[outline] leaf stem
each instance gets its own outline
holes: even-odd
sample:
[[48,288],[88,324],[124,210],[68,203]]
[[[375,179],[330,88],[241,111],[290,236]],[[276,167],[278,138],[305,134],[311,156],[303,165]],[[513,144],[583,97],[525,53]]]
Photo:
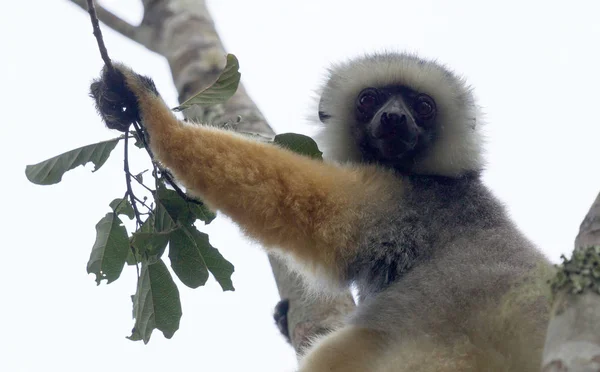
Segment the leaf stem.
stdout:
[[146,208],[147,208],[150,213],[152,213],[152,208],[148,206],[145,202],[136,196],[134,196],[134,199],[141,204]]
[[142,225],[142,223],[139,211],[137,207],[136,198],[132,190],[131,183],[131,174],[129,169],[128,148],[129,136],[125,136],[124,149],[124,169],[126,181],[127,191],[127,195],[129,196],[130,202],[134,211],[136,219],[137,229]]
[[136,182],[144,188],[151,193],[154,193],[155,190],[153,190],[147,186],[141,181],[136,177],[130,174]]

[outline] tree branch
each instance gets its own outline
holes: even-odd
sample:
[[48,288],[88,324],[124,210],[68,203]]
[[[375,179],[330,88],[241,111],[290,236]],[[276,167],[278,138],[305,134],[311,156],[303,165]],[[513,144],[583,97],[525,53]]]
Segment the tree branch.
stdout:
[[595,245],[600,245],[600,195],[599,193],[595,200],[588,213],[582,222],[578,236],[576,237],[575,244],[576,247],[585,247]]
[[[124,20],[97,4],[96,5],[96,10],[98,18],[100,21],[113,30],[130,39],[141,44],[151,50],[157,52],[147,42],[147,35],[149,30],[143,26],[135,26]],[[72,3],[87,11],[87,0],[68,0]]]
[[126,179],[127,194],[135,214],[136,222],[136,228],[139,228],[143,223],[141,219],[139,210],[138,210],[134,194],[132,189],[131,182],[131,175],[129,167],[128,151],[129,149],[128,142],[129,136],[126,134],[124,144],[124,171]]
[[[98,47],[102,58],[104,62],[107,67],[112,72],[114,69],[106,48],[102,35],[97,16],[96,6],[95,8],[94,0],[87,0],[87,6],[93,28],[93,33],[97,41]],[[128,136],[125,137],[125,143],[127,143]]]

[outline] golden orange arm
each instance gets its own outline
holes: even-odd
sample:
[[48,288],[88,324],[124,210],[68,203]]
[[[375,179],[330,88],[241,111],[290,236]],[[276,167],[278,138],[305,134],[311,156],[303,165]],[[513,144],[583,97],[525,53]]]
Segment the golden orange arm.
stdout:
[[154,154],[192,194],[198,195],[212,208],[222,211],[240,225],[248,235],[258,240],[268,248],[282,249],[312,270],[324,269],[335,276],[338,269],[354,255],[359,224],[365,200],[381,195],[381,178],[392,179],[391,175],[374,167],[342,167],[307,158],[270,144],[261,143],[232,132],[211,127],[185,124],[177,119],[159,96],[145,85],[135,73],[125,69],[126,82],[137,98],[143,124],[149,134],[151,148]]

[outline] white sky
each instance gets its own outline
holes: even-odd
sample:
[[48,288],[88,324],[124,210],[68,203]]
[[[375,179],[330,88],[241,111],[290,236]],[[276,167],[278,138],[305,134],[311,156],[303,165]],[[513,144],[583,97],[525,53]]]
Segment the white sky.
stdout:
[[[242,239],[237,229],[221,217],[207,228],[213,244],[237,267],[233,277],[236,292],[223,293],[213,279],[197,291],[180,286],[184,314],[179,332],[169,341],[156,331],[147,346],[124,339],[132,328],[130,295],[135,291],[135,270],[127,267],[117,283],[96,287],[93,275],[86,275],[86,265],[95,236],[95,223],[109,211],[107,203],[124,193],[120,148],[97,174],[90,174],[91,166],[68,173],[60,184],[43,187],[30,184],[24,176],[25,165],[35,163],[73,148],[116,136],[101,124],[87,95],[90,80],[99,74],[101,63],[87,14],[65,0],[6,1],[0,16],[0,101],[5,111],[0,127],[2,174],[3,211],[0,220],[4,266],[0,272],[0,371],[164,371],[293,371],[295,356],[274,328],[270,312],[278,299],[265,254]],[[424,0],[414,1],[331,1],[215,0],[208,3],[227,49],[239,57],[244,85],[277,132],[309,132],[304,117],[315,110],[309,98],[331,62],[373,50],[410,50],[443,61],[468,78],[487,114],[489,143],[487,183],[506,204],[518,225],[554,260],[570,250],[580,222],[600,189],[598,166],[600,59],[599,1],[504,0],[500,2]],[[111,56],[154,78],[161,93],[173,107],[177,98],[165,60],[104,27],[105,39]],[[102,3],[133,22],[139,21],[141,9],[135,0],[110,0]]]

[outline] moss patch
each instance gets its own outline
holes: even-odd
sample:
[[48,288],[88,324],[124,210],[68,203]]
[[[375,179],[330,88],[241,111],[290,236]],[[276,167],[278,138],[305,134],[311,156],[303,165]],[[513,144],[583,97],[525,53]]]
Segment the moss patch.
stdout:
[[563,262],[559,265],[557,265],[558,271],[556,275],[550,282],[552,292],[554,296],[559,291],[567,291],[574,294],[582,293],[588,289],[600,294],[600,246],[591,246],[586,248],[577,248],[573,253],[572,257],[568,260],[564,255],[560,256]]

